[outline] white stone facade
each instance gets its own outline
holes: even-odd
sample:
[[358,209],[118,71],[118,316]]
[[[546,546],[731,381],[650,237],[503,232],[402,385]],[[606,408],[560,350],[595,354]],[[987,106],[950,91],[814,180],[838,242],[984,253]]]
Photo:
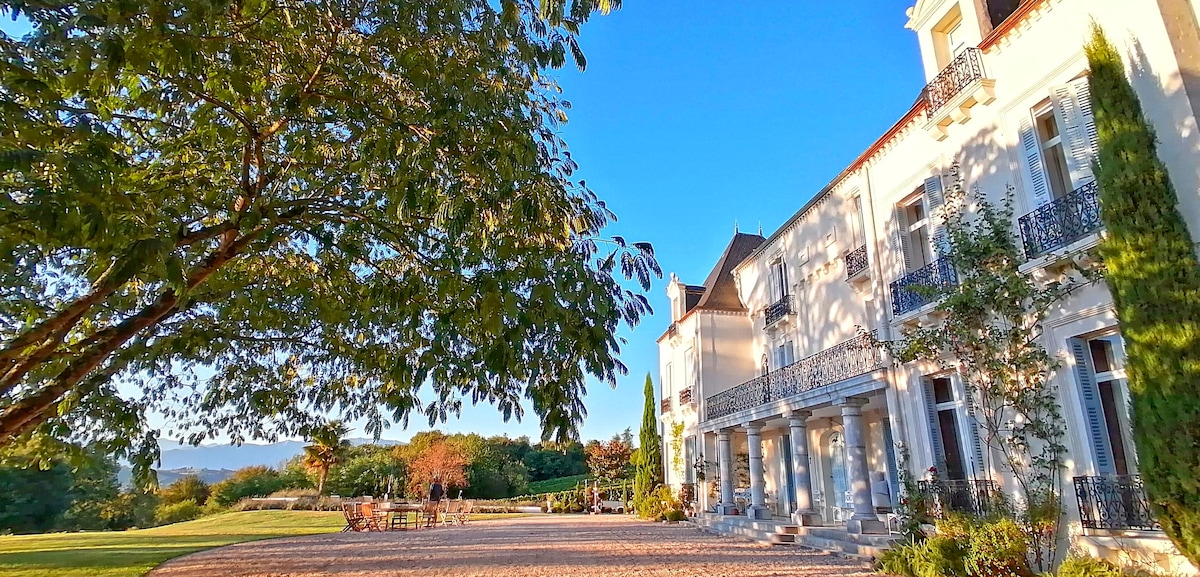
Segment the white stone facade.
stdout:
[[[1083,49],[1094,20],[1126,57],[1130,78],[1160,141],[1159,155],[1168,167],[1193,237],[1200,240],[1200,140],[1196,112],[1200,107],[1200,36],[1194,4],[1183,0],[922,0],[909,10],[909,25],[920,41],[927,89],[912,109],[782,227],[729,269],[743,310],[678,314],[660,343],[663,392],[676,396],[680,386],[694,386],[690,405],[663,404],[664,444],[670,444],[670,422],[683,422],[695,442],[688,455],[711,463],[698,488],[700,508],[760,517],[790,517],[803,524],[845,525],[852,531],[881,531],[899,488],[897,442],[910,451],[909,469],[919,479],[933,466],[946,481],[991,483],[1001,491],[1012,481],[991,467],[958,378],[924,362],[895,366],[861,346],[860,331],[872,331],[887,341],[925,321],[934,305],[902,289],[917,276],[927,280],[953,273],[940,266],[936,211],[955,165],[966,185],[997,202],[1010,186],[1015,194],[1016,223],[1029,259],[1021,269],[1041,279],[1069,273],[1084,264],[1063,257],[1094,245],[1102,235],[1091,168],[1096,142],[1087,85],[1088,66]],[[1052,377],[1066,418],[1068,455],[1063,495],[1070,544],[1128,562],[1148,562],[1180,572],[1193,572],[1140,511],[1114,518],[1098,514],[1093,501],[1118,497],[1127,501],[1138,491],[1136,453],[1129,435],[1122,345],[1110,294],[1102,284],[1074,295],[1046,320],[1044,346],[1064,362]],[[668,451],[668,483],[696,481],[695,472],[671,471]],[[687,286],[674,281],[668,290],[685,311]],[[680,364],[695,365],[696,371],[679,374]]]

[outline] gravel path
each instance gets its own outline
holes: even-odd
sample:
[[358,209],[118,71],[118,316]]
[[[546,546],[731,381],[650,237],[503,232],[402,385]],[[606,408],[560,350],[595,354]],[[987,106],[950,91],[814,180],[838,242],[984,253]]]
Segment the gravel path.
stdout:
[[151,572],[148,577],[301,577],[327,575],[366,577],[392,576],[517,577],[550,576],[554,577],[699,576],[708,577],[827,576],[831,577],[871,575],[864,563],[792,546],[769,546],[707,534],[691,526],[645,523],[621,516],[570,516],[531,517],[473,523],[466,526],[407,532],[330,534],[244,543],[201,552],[168,562]]

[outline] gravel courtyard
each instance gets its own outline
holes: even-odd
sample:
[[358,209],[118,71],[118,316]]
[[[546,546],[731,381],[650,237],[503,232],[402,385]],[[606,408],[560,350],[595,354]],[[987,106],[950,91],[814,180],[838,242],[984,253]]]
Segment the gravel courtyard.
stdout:
[[670,575],[715,577],[818,576],[865,576],[871,574],[862,562],[791,546],[769,546],[707,534],[690,526],[645,523],[619,516],[571,516],[530,517],[474,523],[466,526],[393,533],[341,533],[244,543],[206,551],[170,561],[148,574],[152,577],[295,577],[323,575],[350,576],[497,576],[610,577]]

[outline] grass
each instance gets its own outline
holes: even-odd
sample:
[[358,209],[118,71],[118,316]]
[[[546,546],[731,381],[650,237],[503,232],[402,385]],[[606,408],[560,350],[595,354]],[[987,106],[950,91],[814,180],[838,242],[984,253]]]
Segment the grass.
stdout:
[[[138,577],[167,560],[198,551],[241,542],[280,537],[339,532],[344,524],[341,512],[282,511],[272,510],[224,513],[187,522],[148,529],[114,532],[61,533],[37,535],[0,536],[0,577],[40,577],[48,575],[64,577]],[[472,521],[516,517],[521,515],[482,515],[472,515]]]
[[589,475],[584,474],[572,476],[550,479],[539,481],[529,483],[528,494],[535,495],[545,493],[565,491],[576,487],[580,481],[588,480]]

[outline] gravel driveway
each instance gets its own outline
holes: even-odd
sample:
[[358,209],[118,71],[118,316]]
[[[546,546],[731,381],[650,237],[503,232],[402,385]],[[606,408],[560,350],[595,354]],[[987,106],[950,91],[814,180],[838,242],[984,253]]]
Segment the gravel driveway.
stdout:
[[150,573],[150,577],[294,577],[324,575],[351,576],[501,576],[604,577],[686,575],[710,577],[821,576],[870,576],[864,563],[792,546],[769,546],[707,534],[686,524],[670,525],[641,522],[622,516],[555,515],[480,522],[463,526],[408,532],[331,534],[244,543],[193,554],[166,563]]

